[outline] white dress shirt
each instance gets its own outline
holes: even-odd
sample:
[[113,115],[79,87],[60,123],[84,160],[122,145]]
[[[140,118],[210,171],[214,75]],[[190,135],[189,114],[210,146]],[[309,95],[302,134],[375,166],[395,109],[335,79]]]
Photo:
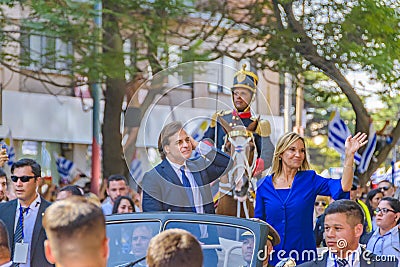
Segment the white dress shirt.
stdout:
[[[22,263],[18,266],[23,267],[30,267],[30,263],[31,245],[32,237],[35,224],[41,202],[41,199],[39,195],[37,195],[36,199],[30,204],[28,212],[23,214],[24,215],[23,234],[24,235],[23,242],[29,244],[28,251],[27,262],[26,264],[22,264]],[[20,213],[20,207],[21,205],[18,199],[17,209],[16,210],[15,217],[14,232],[15,232],[19,217]],[[41,213],[40,216],[42,216]]]

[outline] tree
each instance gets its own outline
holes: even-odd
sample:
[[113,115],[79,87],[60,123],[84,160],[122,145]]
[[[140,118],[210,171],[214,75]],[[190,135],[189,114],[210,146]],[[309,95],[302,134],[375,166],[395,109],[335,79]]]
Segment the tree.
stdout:
[[[160,71],[168,57],[169,38],[174,38],[169,31],[170,22],[191,13],[192,7],[185,5],[191,1],[175,0],[168,1],[162,0],[149,1],[103,0],[102,12],[103,26],[100,39],[97,33],[94,20],[98,14],[94,9],[95,0],[82,1],[66,0],[56,1],[37,0],[33,1],[5,1],[0,6],[0,39],[3,49],[0,49],[0,64],[13,71],[42,82],[43,87],[64,88],[63,94],[71,94],[71,89],[78,84],[82,85],[83,76],[89,86],[99,81],[102,85],[105,104],[103,130],[103,177],[116,173],[128,173],[123,155],[120,119],[123,112],[123,102],[128,101],[126,95],[132,96],[141,84],[149,65],[153,73]],[[29,36],[37,36],[47,41],[43,51],[33,51],[29,45]],[[155,95],[162,92],[162,88],[153,86],[153,90],[148,93],[141,109],[146,111],[146,106],[150,105]],[[62,63],[63,68],[56,69],[62,76],[46,71],[55,67],[48,62]],[[69,53],[60,53],[60,49],[55,45],[58,41],[69,48]],[[14,8],[23,11],[20,19],[15,19],[10,11]],[[93,50],[97,46],[101,46],[103,52],[98,54]],[[196,57],[196,53],[192,51],[192,59]],[[123,48],[129,43],[129,50]],[[50,93],[57,94],[52,90],[48,89]],[[160,50],[165,52],[159,56]]]
[[321,72],[335,83],[340,92],[345,95],[355,114],[355,130],[368,133],[370,123],[375,115],[366,110],[362,95],[370,92],[356,91],[344,75],[349,71],[362,71],[367,73],[375,80],[386,85],[382,91],[371,93],[379,95],[386,105],[395,109],[390,119],[393,129],[390,134],[394,140],[390,143],[380,147],[375,151],[376,161],[371,162],[366,173],[358,174],[364,185],[372,174],[386,158],[400,137],[399,106],[394,97],[399,95],[399,70],[400,42],[398,29],[400,5],[398,1],[355,0],[339,2],[335,1],[281,0],[268,0],[241,1],[239,5],[227,0],[203,5],[203,11],[218,15],[210,16],[219,27],[205,30],[200,35],[197,30],[192,36],[214,43],[214,53],[222,55],[228,55],[236,59],[251,58],[256,62],[257,67],[292,73],[295,77],[303,76],[305,71]]

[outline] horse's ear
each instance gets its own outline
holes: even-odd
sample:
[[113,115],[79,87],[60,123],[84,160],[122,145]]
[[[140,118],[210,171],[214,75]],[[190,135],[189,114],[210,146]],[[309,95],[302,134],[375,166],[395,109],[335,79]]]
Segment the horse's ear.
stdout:
[[220,124],[221,122],[222,127],[226,134],[227,133],[228,133],[232,131],[232,126],[230,126],[228,122],[221,117],[218,117]]
[[249,124],[247,128],[248,131],[255,132],[257,128],[259,121],[260,117],[258,117],[258,118]]

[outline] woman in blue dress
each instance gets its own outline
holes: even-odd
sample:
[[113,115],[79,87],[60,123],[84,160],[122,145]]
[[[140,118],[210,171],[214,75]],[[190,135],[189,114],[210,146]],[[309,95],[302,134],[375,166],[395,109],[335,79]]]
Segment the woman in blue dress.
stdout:
[[286,134],[280,138],[274,152],[271,173],[259,181],[256,194],[255,217],[263,220],[272,225],[279,232],[281,243],[274,247],[274,251],[272,255],[271,264],[275,265],[281,259],[291,257],[295,259],[298,264],[314,259],[316,255],[316,244],[313,232],[313,213],[314,203],[317,195],[330,196],[334,199],[349,198],[349,192],[352,186],[353,176],[354,155],[358,149],[367,143],[367,137],[365,133],[357,133],[354,137],[350,136],[345,140],[345,157],[342,179],[328,179],[318,175],[315,171],[311,170],[308,163],[304,138],[292,132]]

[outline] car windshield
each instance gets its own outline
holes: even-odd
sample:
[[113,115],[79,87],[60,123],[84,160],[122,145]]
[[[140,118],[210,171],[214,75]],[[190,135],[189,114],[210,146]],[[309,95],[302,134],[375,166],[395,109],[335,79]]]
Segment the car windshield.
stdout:
[[[147,249],[151,238],[160,232],[161,222],[157,221],[147,221],[143,222],[137,221],[125,221],[123,222],[119,222],[107,225],[107,234],[110,240],[109,241],[110,250],[108,264],[107,266],[113,267],[118,266],[123,266],[127,263],[136,261],[146,256]],[[145,266],[145,262],[144,260],[134,266]]]
[[[123,266],[128,263],[135,261],[145,256],[149,241],[155,235],[161,230],[177,228],[187,230],[197,237],[202,246],[204,259],[203,266],[212,267],[245,266],[250,266],[254,251],[254,234],[248,229],[237,226],[205,222],[200,223],[187,221],[170,220],[165,223],[163,228],[159,222],[139,222],[135,221],[115,223],[107,225],[107,234],[110,239],[110,254],[108,266]],[[133,266],[146,266],[145,260]]]
[[166,229],[178,228],[187,230],[197,237],[201,244],[203,249],[204,262],[203,266],[211,267],[238,266],[247,266],[251,261],[254,250],[254,235],[247,229],[227,225],[206,223],[200,224],[197,222],[170,221],[166,223]]

